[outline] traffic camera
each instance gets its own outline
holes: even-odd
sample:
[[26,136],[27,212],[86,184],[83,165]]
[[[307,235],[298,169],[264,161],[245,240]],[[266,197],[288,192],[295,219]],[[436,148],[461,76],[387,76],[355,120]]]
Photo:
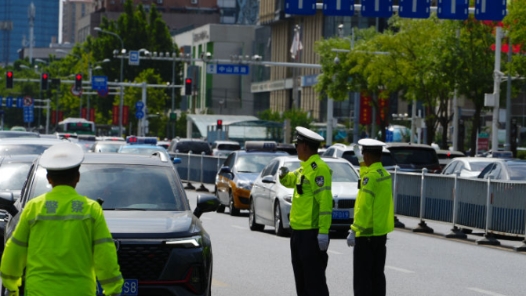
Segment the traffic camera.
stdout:
[[12,89],[13,87],[13,83],[14,75],[12,71],[7,71],[6,74],[6,89]]
[[41,90],[48,90],[49,84],[49,74],[47,73],[42,73],[41,76]]
[[80,91],[82,90],[82,73],[81,75],[80,73],[75,75],[75,90]]
[[186,96],[192,95],[192,79],[190,78],[186,78],[185,81],[185,95],[188,95]]

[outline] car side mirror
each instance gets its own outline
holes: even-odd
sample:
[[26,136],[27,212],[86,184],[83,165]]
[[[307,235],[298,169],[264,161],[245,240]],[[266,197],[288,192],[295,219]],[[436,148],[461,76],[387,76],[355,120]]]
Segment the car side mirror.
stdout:
[[221,167],[219,172],[224,174],[228,174],[232,173],[229,167],[227,166],[223,166],[225,167]]
[[215,211],[218,207],[220,203],[216,196],[208,194],[209,195],[198,195],[197,198],[197,205],[193,213],[198,219],[203,213]]
[[268,175],[266,176],[265,176],[261,179],[262,183],[270,183],[274,184],[276,183],[273,176],[272,175]]
[[5,191],[7,192],[0,192],[0,209],[2,209],[8,212],[11,216],[15,216],[18,212],[17,208],[14,206],[15,200],[13,193],[9,191]]

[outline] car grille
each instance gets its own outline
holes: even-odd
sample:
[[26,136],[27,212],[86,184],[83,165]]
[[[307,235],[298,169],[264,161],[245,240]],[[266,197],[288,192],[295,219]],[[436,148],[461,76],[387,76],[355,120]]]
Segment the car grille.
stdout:
[[125,279],[138,279],[139,281],[158,280],[170,255],[171,249],[160,245],[131,245],[121,244],[118,252],[118,260],[122,274]]
[[[338,206],[337,208],[340,209],[354,208],[355,202],[355,200],[351,199],[344,199],[340,200],[337,200],[338,204]],[[333,208],[336,208],[335,206],[335,202],[333,199]]]

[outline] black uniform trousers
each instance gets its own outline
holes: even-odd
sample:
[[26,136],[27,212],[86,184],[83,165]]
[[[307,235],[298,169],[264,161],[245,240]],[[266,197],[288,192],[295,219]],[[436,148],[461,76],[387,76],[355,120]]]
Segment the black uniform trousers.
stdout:
[[354,296],[386,296],[386,281],[384,271],[386,256],[386,241],[387,235],[382,236],[360,237],[356,237],[356,242],[354,247],[353,266],[353,278]]
[[298,296],[328,296],[329,292],[327,287],[325,271],[328,263],[328,255],[326,251],[320,251],[317,238],[318,232],[317,228],[310,230],[292,230],[291,235],[290,243],[292,263],[295,278],[296,290]]

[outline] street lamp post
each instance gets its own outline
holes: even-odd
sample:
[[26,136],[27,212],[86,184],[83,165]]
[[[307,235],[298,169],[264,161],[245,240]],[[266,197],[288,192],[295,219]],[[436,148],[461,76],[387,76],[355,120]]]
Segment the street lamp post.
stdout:
[[95,27],[94,30],[99,32],[108,34],[114,36],[119,39],[119,40],[121,44],[120,61],[121,59],[120,68],[120,94],[119,115],[119,136],[123,136],[123,128],[122,124],[123,120],[123,84],[122,86],[123,78],[123,64],[124,46],[122,38],[117,34],[109,31],[103,30],[99,27]]

